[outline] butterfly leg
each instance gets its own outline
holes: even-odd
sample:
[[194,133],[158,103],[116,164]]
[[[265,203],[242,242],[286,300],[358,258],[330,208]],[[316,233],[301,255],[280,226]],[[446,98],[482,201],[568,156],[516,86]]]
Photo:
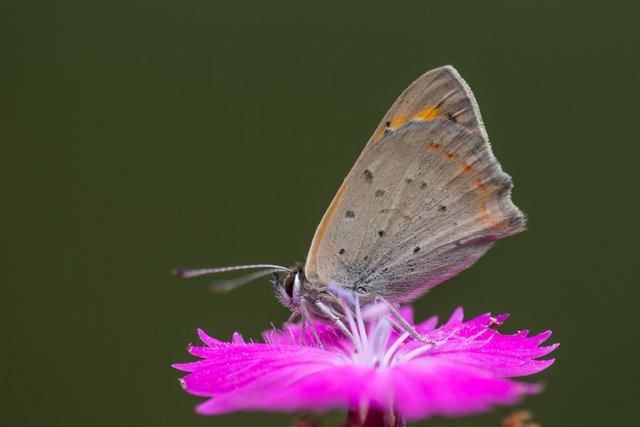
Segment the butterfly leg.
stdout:
[[291,323],[301,314],[296,311],[293,311],[291,315],[287,321],[287,323]]
[[301,331],[300,344],[302,345],[306,344],[306,325],[307,323],[306,318],[303,317],[301,321]]
[[358,345],[353,335],[338,316],[333,312],[330,308],[320,301],[316,301],[315,304],[327,317],[333,321],[336,325],[357,347]]
[[[306,323],[305,318],[303,315],[301,318],[301,336],[300,343],[305,345],[306,341],[306,333],[305,329]],[[286,323],[293,323],[293,322],[300,314],[299,312],[295,311],[294,311],[289,318]]]
[[312,318],[307,309],[306,305],[306,301],[302,297],[300,306],[302,310],[302,332],[301,343],[306,343],[306,331],[305,327],[306,323],[309,323],[310,328],[320,348],[325,348],[318,334],[314,324]]
[[436,346],[436,342],[432,340],[428,339],[423,336],[410,324],[403,318],[397,310],[392,304],[382,297],[378,296],[376,299],[376,302],[381,302],[386,305],[394,319],[400,323],[397,325],[401,331],[409,333],[412,337],[422,342]]

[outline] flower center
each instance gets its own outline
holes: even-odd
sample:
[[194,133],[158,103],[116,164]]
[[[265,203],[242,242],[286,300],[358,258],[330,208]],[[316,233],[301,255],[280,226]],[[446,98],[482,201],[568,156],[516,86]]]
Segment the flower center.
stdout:
[[[409,332],[404,332],[389,345],[388,344],[392,334],[392,323],[387,319],[388,311],[372,310],[379,314],[365,322],[359,302],[356,295],[355,304],[355,319],[352,311],[343,300],[342,304],[347,322],[347,327],[353,336],[354,340],[354,350],[349,356],[352,363],[379,368],[387,368],[399,362],[410,360],[417,355],[410,357],[399,357],[398,353],[410,336]],[[421,353],[429,349],[428,345],[418,347]]]

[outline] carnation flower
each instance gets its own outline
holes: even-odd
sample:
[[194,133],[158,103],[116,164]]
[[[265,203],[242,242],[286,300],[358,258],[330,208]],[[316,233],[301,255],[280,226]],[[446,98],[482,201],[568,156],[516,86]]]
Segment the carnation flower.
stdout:
[[315,321],[315,332],[298,324],[286,323],[281,330],[274,328],[263,332],[264,343],[245,342],[240,334],[235,332],[231,342],[220,342],[199,329],[198,334],[205,346],[189,346],[188,351],[202,360],[173,366],[190,373],[180,380],[185,390],[191,394],[210,398],[197,406],[197,413],[211,415],[242,411],[278,411],[291,412],[301,410],[320,412],[338,408],[347,409],[352,424],[363,425],[366,417],[377,417],[381,420],[374,425],[402,425],[403,420],[419,420],[435,415],[458,416],[488,411],[497,405],[515,404],[525,395],[540,392],[540,385],[523,383],[509,379],[539,372],[552,364],[553,360],[535,360],[553,351],[559,345],[540,346],[551,334],[550,330],[531,337],[526,330],[512,335],[504,335],[494,330],[509,316],[485,314],[464,322],[462,309],[458,308],[443,326],[437,327],[437,317],[432,317],[418,325],[413,323],[412,309],[405,307],[400,314],[426,339],[420,340],[393,328],[389,314],[378,307],[369,307],[363,315],[357,303],[354,317],[348,309],[345,323],[353,336],[353,341],[332,323]]

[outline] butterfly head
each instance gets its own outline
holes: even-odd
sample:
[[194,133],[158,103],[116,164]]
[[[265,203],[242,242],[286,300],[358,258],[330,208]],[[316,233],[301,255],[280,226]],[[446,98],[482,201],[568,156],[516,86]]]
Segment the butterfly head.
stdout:
[[274,273],[274,280],[272,281],[277,298],[281,301],[282,304],[294,311],[301,305],[302,299],[302,289],[306,281],[303,269],[300,264],[296,264],[293,268],[291,268],[286,277],[282,278],[279,272]]
[[[301,315],[308,320],[315,319],[327,321],[340,316],[344,306],[341,301],[350,291],[345,288],[341,291],[342,287],[337,287],[326,286],[316,279],[308,279],[301,265],[297,265],[289,270],[287,276],[283,278],[276,272],[272,281],[276,295],[282,304],[294,312],[294,314]],[[373,294],[363,294],[356,290],[364,303],[372,301]]]

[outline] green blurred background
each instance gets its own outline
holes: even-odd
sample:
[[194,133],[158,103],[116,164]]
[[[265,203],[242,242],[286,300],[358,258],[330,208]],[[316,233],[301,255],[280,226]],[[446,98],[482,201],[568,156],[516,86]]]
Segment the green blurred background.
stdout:
[[[338,186],[388,107],[408,84],[425,71],[444,64],[454,64],[476,93],[496,155],[515,182],[514,200],[529,216],[530,231],[501,242],[473,268],[442,285],[416,304],[419,316],[446,315],[461,305],[470,317],[487,311],[512,313],[504,331],[554,329],[553,341],[561,342],[556,364],[535,378],[548,385],[544,394],[526,399],[521,407],[532,409],[543,426],[622,426],[637,417],[638,341],[635,302],[638,298],[638,106],[638,9],[613,1],[323,2],[265,1],[0,1],[0,128],[3,199],[2,218],[2,424],[32,426],[140,425],[167,426],[287,426],[290,414],[241,414],[217,417],[200,417],[192,411],[199,399],[182,392],[170,363],[191,360],[184,347],[197,340],[196,327],[227,340],[235,329],[250,337],[288,317],[264,279],[224,296],[209,294],[206,280],[180,281],[169,276],[171,267],[273,262],[287,265],[304,258],[316,226]],[[489,414],[454,420],[437,418],[424,425],[497,427],[512,407]]]

